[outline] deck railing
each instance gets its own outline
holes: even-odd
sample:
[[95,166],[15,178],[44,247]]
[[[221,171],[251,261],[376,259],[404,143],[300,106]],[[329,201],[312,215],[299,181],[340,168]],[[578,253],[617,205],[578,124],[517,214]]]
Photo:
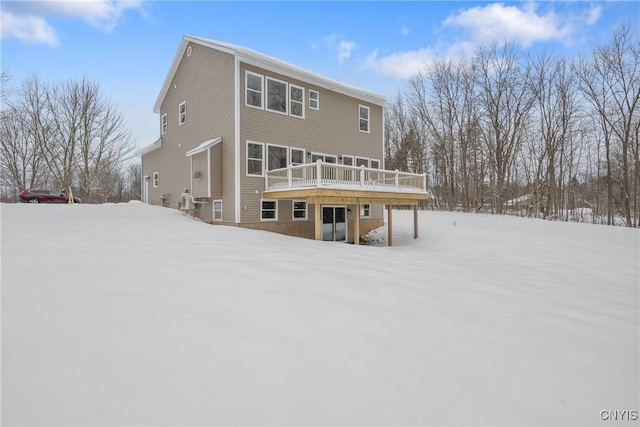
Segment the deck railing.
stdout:
[[266,171],[265,190],[274,190],[315,187],[330,187],[367,190],[415,192],[426,192],[426,174],[419,174],[370,168],[327,163],[319,160],[315,163],[296,165],[290,165],[285,168]]

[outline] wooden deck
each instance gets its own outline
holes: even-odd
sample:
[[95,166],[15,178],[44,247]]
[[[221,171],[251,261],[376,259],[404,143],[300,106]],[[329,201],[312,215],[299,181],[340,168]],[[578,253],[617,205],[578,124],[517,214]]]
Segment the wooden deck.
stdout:
[[[426,175],[422,175],[362,167],[346,166],[318,161],[317,163],[292,166],[266,172],[264,199],[276,199],[303,200],[315,206],[315,240],[322,240],[321,206],[341,204],[348,205],[359,205],[363,204],[386,205],[388,212],[388,244],[392,247],[392,207],[400,205],[409,205],[414,207],[414,238],[418,238],[417,206],[420,200],[426,200],[428,196],[426,190]],[[360,209],[355,209],[354,226],[354,237],[359,235]],[[359,238],[355,237],[353,243],[358,244]]]

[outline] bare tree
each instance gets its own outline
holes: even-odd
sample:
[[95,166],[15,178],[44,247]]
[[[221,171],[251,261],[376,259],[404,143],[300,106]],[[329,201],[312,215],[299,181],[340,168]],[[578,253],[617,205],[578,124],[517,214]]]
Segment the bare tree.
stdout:
[[[627,225],[631,227],[634,223],[631,212],[631,155],[637,140],[638,122],[640,118],[640,41],[631,34],[628,26],[622,26],[614,31],[612,39],[609,44],[596,48],[590,58],[581,58],[575,69],[580,82],[580,87],[586,99],[591,105],[596,119],[600,126],[604,140],[606,161],[607,209],[607,223],[613,224],[615,200],[614,183],[619,186],[620,193],[619,202]],[[618,166],[615,162],[615,157],[619,159],[620,173],[616,178],[614,173]]]
[[497,213],[503,213],[508,173],[512,167],[521,144],[534,98],[529,88],[530,71],[528,65],[520,63],[520,53],[514,44],[505,43],[481,47],[474,58],[476,69],[477,100],[482,109],[482,125],[483,138],[487,147],[492,174],[491,179],[493,189],[494,205]]

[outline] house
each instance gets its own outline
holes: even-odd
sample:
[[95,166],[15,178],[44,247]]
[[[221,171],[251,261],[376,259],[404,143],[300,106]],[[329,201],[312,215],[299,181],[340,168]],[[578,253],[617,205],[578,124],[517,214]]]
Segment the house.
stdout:
[[154,112],[159,114],[160,139],[141,150],[143,182],[142,202],[183,209],[207,222],[261,229],[302,237],[358,243],[358,236],[382,225],[384,205],[414,205],[426,197],[424,176],[384,170],[383,155],[384,114],[385,97],[337,82],[249,49],[224,42],[184,35],[154,107]]

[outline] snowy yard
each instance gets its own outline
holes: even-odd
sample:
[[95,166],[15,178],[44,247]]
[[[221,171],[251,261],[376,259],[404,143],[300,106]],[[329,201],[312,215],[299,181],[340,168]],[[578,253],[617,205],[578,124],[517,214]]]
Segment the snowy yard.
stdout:
[[601,410],[639,410],[639,331],[640,233],[635,229],[461,213],[420,212],[420,239],[413,240],[411,211],[394,211],[394,248],[359,246],[294,238],[272,233],[205,224],[174,210],[133,203],[105,205],[2,205],[2,425],[192,425],[638,425],[638,421],[602,421]]

